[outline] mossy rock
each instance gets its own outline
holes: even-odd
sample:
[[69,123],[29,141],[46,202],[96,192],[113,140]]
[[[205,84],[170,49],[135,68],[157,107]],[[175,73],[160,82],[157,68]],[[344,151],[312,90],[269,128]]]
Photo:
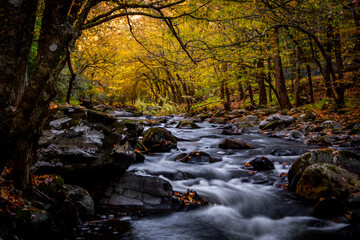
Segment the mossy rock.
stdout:
[[147,130],[144,134],[143,138],[142,143],[149,152],[167,152],[171,150],[172,149],[177,147],[177,142],[176,138],[171,132],[164,128],[158,127],[152,127]]
[[176,128],[183,129],[199,129],[200,127],[195,123],[191,121],[180,121],[176,127]]
[[269,130],[267,129],[274,130],[278,125],[279,127],[280,121],[278,120],[274,120],[276,121],[273,121],[270,123],[266,125],[261,129],[265,130]]
[[334,165],[330,164],[318,164],[318,163],[310,166],[305,170],[298,183],[296,187],[296,191],[297,195],[308,200],[318,201],[321,198],[326,198],[333,197],[337,199],[346,199],[350,194],[360,191],[360,184],[359,179],[357,175],[349,172],[346,170]]
[[39,182],[39,185],[37,186],[38,190],[50,197],[56,197],[59,191],[63,189],[64,183],[64,182],[63,178],[57,175],[53,174],[51,175],[46,175],[38,176],[41,178],[38,178]]

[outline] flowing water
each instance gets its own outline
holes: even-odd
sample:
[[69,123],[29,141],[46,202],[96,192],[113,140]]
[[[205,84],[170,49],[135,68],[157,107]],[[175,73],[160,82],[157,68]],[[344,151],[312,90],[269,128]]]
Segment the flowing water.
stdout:
[[[175,191],[185,192],[189,189],[194,190],[199,194],[208,198],[214,205],[193,210],[151,215],[143,217],[125,217],[117,221],[105,221],[99,224],[82,226],[78,239],[185,239],[241,239],[245,240],[296,239],[331,239],[331,234],[346,225],[311,217],[312,206],[300,201],[291,193],[279,187],[286,183],[285,177],[280,177],[280,173],[287,173],[289,167],[297,157],[308,150],[308,146],[301,143],[276,138],[272,138],[259,134],[253,134],[233,136],[253,145],[255,149],[243,150],[226,150],[218,148],[218,142],[229,136],[221,135],[221,125],[205,122],[198,124],[201,128],[188,130],[171,127],[167,128],[176,136],[188,140],[178,142],[178,149],[168,153],[158,153],[147,157],[144,163],[132,165],[129,170],[135,171],[139,174],[154,175],[162,177],[170,181]],[[192,151],[203,151],[223,160],[219,162],[208,164],[191,164],[173,161],[178,154]],[[264,156],[275,162],[275,170],[268,172],[249,173],[244,164],[257,156]],[[270,154],[273,149],[289,149],[295,152],[297,156],[274,156]],[[105,219],[119,217],[119,213],[112,209],[100,209],[100,215]]]

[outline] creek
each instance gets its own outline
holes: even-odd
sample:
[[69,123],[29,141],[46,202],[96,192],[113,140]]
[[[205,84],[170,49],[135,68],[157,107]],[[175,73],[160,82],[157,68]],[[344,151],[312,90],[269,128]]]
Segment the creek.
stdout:
[[[148,215],[126,214],[115,208],[97,208],[97,215],[105,220],[94,224],[86,224],[77,229],[77,239],[165,239],[235,239],[248,240],[317,239],[332,239],[332,233],[347,225],[311,217],[313,206],[298,199],[295,195],[280,187],[287,183],[286,176],[281,176],[282,173],[287,173],[290,166],[300,155],[308,151],[310,147],[304,144],[277,138],[273,138],[260,134],[247,134],[232,136],[253,145],[254,149],[242,150],[222,149],[218,148],[218,143],[228,136],[220,134],[224,125],[213,124],[206,122],[198,123],[201,129],[181,129],[175,128],[175,124],[166,127],[177,137],[187,141],[178,141],[178,148],[168,153],[158,153],[151,155],[147,155],[144,163],[134,164],[128,169],[138,174],[159,176],[169,181],[175,191],[185,192],[189,189],[196,191],[199,195],[207,197],[214,205],[191,210],[152,214]],[[215,163],[193,164],[173,161],[177,155],[193,151],[203,151],[223,161]],[[265,156],[275,163],[275,170],[264,172],[249,172],[245,167],[245,163],[258,156]],[[291,156],[277,156],[270,154],[273,149],[290,149],[297,155]],[[115,217],[116,221],[105,221]],[[183,118],[174,118],[175,122]]]

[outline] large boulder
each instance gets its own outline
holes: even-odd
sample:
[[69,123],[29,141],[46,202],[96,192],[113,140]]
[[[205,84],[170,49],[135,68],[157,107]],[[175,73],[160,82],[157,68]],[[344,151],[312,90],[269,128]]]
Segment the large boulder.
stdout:
[[102,113],[78,107],[66,106],[52,110],[49,118],[45,125],[43,134],[39,141],[38,160],[33,167],[39,173],[55,173],[64,177],[68,183],[73,183],[81,185],[84,183],[89,183],[93,180],[95,175],[97,179],[124,172],[135,160],[136,156],[133,149],[139,135],[142,131],[142,127],[137,124],[130,121],[123,123],[119,122],[115,117]]
[[78,186],[74,185],[65,184],[64,186],[66,195],[69,196],[77,208],[81,217],[84,218],[94,215],[95,212],[94,207],[94,202],[92,198],[88,192],[85,189]]
[[171,200],[173,191],[171,184],[167,181],[161,178],[157,177],[145,176],[137,175],[133,173],[127,172],[122,176],[116,179],[104,190],[100,199],[99,203],[104,205],[123,206],[135,206],[147,209],[172,209]]
[[253,149],[254,147],[246,142],[239,139],[233,138],[230,137],[225,139],[219,143],[219,148],[226,149]]
[[318,163],[310,166],[305,170],[298,183],[296,187],[296,191],[297,195],[303,198],[310,200],[316,201],[322,198],[328,198],[333,197],[337,199],[346,199],[350,194],[360,191],[360,183],[359,179],[357,175],[349,172],[346,170],[334,165],[330,164],[318,164]]
[[177,147],[177,142],[176,138],[171,132],[164,128],[160,127],[154,127],[150,128],[145,132],[142,141],[142,143],[148,152],[167,152],[171,150],[172,149]]
[[332,149],[324,149],[320,150],[316,150],[306,153],[301,156],[294,162],[290,168],[288,173],[289,187],[290,190],[295,190],[298,183],[305,170],[310,166],[317,163],[322,163],[333,164],[341,167],[349,171],[360,175],[360,155],[352,152],[346,151],[336,151]]
[[281,125],[285,126],[289,126],[291,124],[295,121],[294,117],[290,116],[277,114],[273,114],[266,118],[265,120],[261,121],[259,125],[260,129],[266,130],[269,129],[273,130],[277,127]]

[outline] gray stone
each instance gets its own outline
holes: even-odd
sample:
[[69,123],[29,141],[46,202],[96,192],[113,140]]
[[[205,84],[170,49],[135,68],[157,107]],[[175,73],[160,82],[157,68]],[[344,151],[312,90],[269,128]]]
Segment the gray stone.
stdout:
[[113,181],[111,185],[105,189],[99,202],[101,204],[107,205],[126,206],[140,206],[146,208],[167,209],[171,209],[171,205],[172,187],[169,182],[163,179],[158,177],[146,176],[137,175],[133,173],[127,172],[122,176]]
[[339,123],[335,121],[327,120],[329,121],[324,121],[320,126],[325,128],[336,129],[341,129],[342,127],[343,126]]

